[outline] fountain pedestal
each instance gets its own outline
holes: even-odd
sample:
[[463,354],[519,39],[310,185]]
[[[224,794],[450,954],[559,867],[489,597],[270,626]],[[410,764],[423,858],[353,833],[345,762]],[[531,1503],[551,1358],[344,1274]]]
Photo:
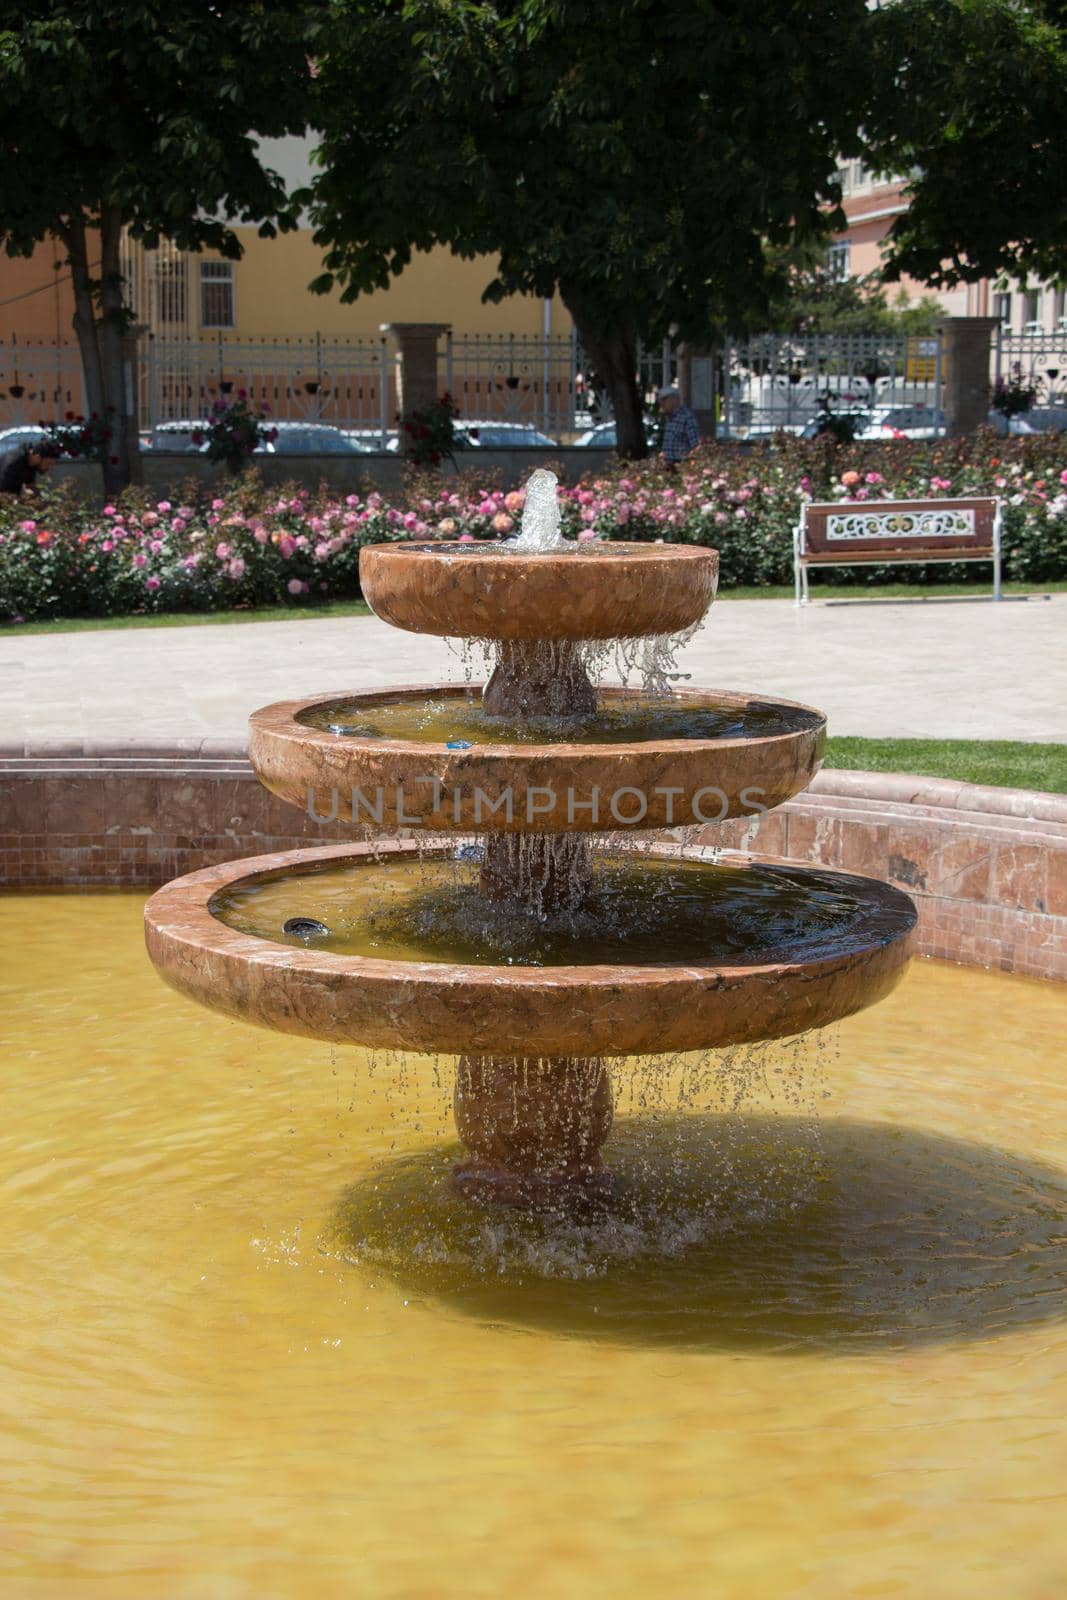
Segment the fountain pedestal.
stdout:
[[468,1157],[455,1168],[456,1183],[470,1196],[504,1203],[537,1206],[572,1203],[604,1197],[611,1189],[611,1180],[601,1164],[601,1151],[613,1121],[613,1098],[609,1070],[601,1058],[528,1058],[512,1056],[462,1057],[458,1064],[454,1096],[455,1123]]

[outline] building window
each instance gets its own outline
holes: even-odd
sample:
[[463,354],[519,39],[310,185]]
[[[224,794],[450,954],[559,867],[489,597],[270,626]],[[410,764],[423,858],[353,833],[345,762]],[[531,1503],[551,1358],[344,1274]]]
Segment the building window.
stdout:
[[849,241],[839,241],[829,246],[827,262],[828,272],[832,282],[846,282],[851,277],[850,260],[851,245]]
[[1057,286],[1053,293],[1053,325],[1056,330],[1061,331],[1067,324],[1067,290],[1062,286]]
[[233,263],[228,261],[200,261],[200,320],[202,328],[231,328],[235,325],[234,306],[234,278]]
[[1002,292],[994,295],[993,300],[993,315],[997,318],[1004,329],[1010,331],[1012,320],[1012,297],[1010,293]]
[[868,174],[861,160],[850,160],[839,163],[839,177],[843,196],[850,196],[858,193],[869,186]]
[[1029,331],[1033,331],[1041,327],[1041,307],[1042,297],[1040,291],[1027,291],[1024,296],[1024,326]]
[[187,284],[186,261],[180,254],[160,254],[155,261],[156,301],[158,322],[162,325],[185,325],[187,318]]

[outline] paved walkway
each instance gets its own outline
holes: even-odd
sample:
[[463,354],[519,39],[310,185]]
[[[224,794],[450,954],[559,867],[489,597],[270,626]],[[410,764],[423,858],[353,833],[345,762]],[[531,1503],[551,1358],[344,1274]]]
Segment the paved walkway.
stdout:
[[[988,738],[1067,742],[1067,593],[1047,600],[815,605],[800,612],[788,601],[737,601],[718,604],[679,662],[693,684],[778,695],[812,703],[828,712],[831,733],[874,736]],[[461,662],[443,641],[397,632],[371,617],[309,621],[3,637],[0,641],[0,748],[30,751],[44,742],[213,739],[241,741],[249,711],[273,700],[463,675]]]

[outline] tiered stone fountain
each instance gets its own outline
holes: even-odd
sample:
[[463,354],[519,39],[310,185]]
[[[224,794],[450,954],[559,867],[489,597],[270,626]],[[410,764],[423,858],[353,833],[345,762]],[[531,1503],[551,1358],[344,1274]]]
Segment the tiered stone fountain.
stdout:
[[589,668],[610,642],[661,639],[695,627],[715,596],[717,553],[673,545],[570,543],[559,538],[554,477],[538,472],[530,482],[522,537],[503,543],[377,545],[361,552],[364,596],[383,620],[416,632],[486,641],[496,663],[483,691],[457,684],[356,693],[269,706],[251,717],[250,757],[263,783],[286,801],[373,828],[373,840],[235,862],[191,874],[162,888],[146,906],[148,952],[163,976],[178,990],[222,1012],[274,1029],[376,1048],[458,1056],[454,1116],[467,1152],[455,1179],[474,1197],[530,1205],[584,1203],[611,1190],[600,1156],[613,1119],[609,1059],[725,1046],[816,1029],[882,998],[895,984],[912,949],[915,911],[908,897],[880,881],[654,840],[654,832],[767,810],[806,787],[822,759],[825,719],[811,707],[668,686],[652,652],[645,688],[596,691]]

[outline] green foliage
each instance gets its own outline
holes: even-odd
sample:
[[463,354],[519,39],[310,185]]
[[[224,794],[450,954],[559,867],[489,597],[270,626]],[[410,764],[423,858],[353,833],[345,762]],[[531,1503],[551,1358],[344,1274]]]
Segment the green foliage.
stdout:
[[266,408],[252,405],[245,390],[241,390],[233,400],[220,396],[213,404],[206,434],[194,433],[191,441],[196,445],[206,442],[208,459],[214,462],[223,462],[232,473],[239,473],[250,465],[257,446],[264,441],[273,441],[277,436],[277,429],[269,425]]
[[[411,473],[392,503],[378,492],[341,498],[297,488],[268,489],[252,471],[213,496],[188,487],[186,501],[177,505],[132,491],[97,511],[50,487],[35,499],[0,498],[0,621],[233,609],[350,599],[359,595],[359,551],[365,543],[414,539],[467,540],[506,537],[518,528],[525,492],[500,488],[493,475],[477,470],[447,477],[430,470]],[[986,431],[969,440],[860,442],[832,449],[785,435],[763,450],[705,443],[670,474],[658,461],[600,472],[561,490],[562,529],[566,537],[709,544],[720,552],[721,590],[789,584],[792,576],[792,534],[803,498],[871,501],[994,493],[1005,503],[1004,566],[1006,578],[1031,584],[1067,580],[1067,435],[1003,439]],[[906,574],[913,584],[989,582],[987,566],[864,567],[821,573],[819,586],[880,587]]]
[[1067,169],[1062,159],[1064,107],[1067,102],[1067,8],[1053,0],[899,0],[878,10],[872,34],[874,90],[864,118],[865,161],[881,171],[910,173],[908,211],[893,224],[888,261],[890,276],[909,275],[939,288],[1004,273],[1024,279],[1029,272],[1053,281],[1067,276]]
[[325,0],[210,5],[183,0],[162,7],[116,0],[29,0],[0,10],[0,241],[8,256],[27,256],[49,236],[66,246],[75,302],[73,325],[80,344],[88,408],[99,415],[113,413],[113,448],[102,457],[105,487],[113,490],[128,481],[138,446],[126,391],[123,339],[134,313],[125,300],[121,264],[122,230],[151,247],[165,237],[186,250],[211,246],[230,258],[241,254],[234,222],[255,223],[264,235],[296,226],[297,213],[280,176],[260,160],[259,137],[303,132],[309,119],[313,48],[324,38]]
[[459,414],[451,395],[446,393],[425,409],[416,409],[407,414],[403,420],[404,454],[414,465],[436,467],[444,460],[454,460],[455,450],[465,448],[465,439],[456,432],[454,424]]
[[880,334],[890,337],[931,335],[946,314],[937,298],[928,294],[913,302],[902,288],[891,300],[877,273],[855,278],[840,278],[825,265],[825,248],[821,243],[816,252],[808,248],[793,260],[779,252],[771,252],[770,259],[780,278],[780,286],[771,303],[763,326],[777,332],[811,335],[829,334],[856,335]]
[[772,0],[754,9],[701,0],[625,0],[607,9],[591,0],[520,0],[507,6],[474,0],[386,0],[373,7],[340,0],[340,26],[319,75],[322,163],[310,207],[327,267],[316,288],[342,283],[346,297],[385,286],[420,251],[445,243],[465,257],[488,253],[497,263],[484,297],[561,292],[594,363],[612,392],[620,432],[638,454],[645,446],[631,360],[635,338],[656,339],[674,327],[683,338],[706,340],[724,322],[738,323],[767,302],[770,285],[764,246],[825,234],[824,207],[838,200],[836,156],[855,145],[872,17],[864,0],[827,0],[815,10],[797,0]]
[[240,253],[231,221],[261,224],[264,232],[295,226],[296,216],[282,179],[260,161],[256,138],[305,130],[312,77],[308,53],[321,35],[325,7],[301,3],[210,6],[183,0],[163,6],[108,0],[88,5],[78,0],[22,0],[5,8],[0,34],[0,238],[9,254],[28,255],[46,236],[61,235],[72,218],[97,227],[106,207],[115,207],[134,235],[152,246],[167,237],[186,250],[210,246],[231,257]]
[[942,777],[965,782],[1067,794],[1067,745],[992,740],[870,739],[859,737],[841,737],[828,739],[824,765],[829,768],[897,772]]

